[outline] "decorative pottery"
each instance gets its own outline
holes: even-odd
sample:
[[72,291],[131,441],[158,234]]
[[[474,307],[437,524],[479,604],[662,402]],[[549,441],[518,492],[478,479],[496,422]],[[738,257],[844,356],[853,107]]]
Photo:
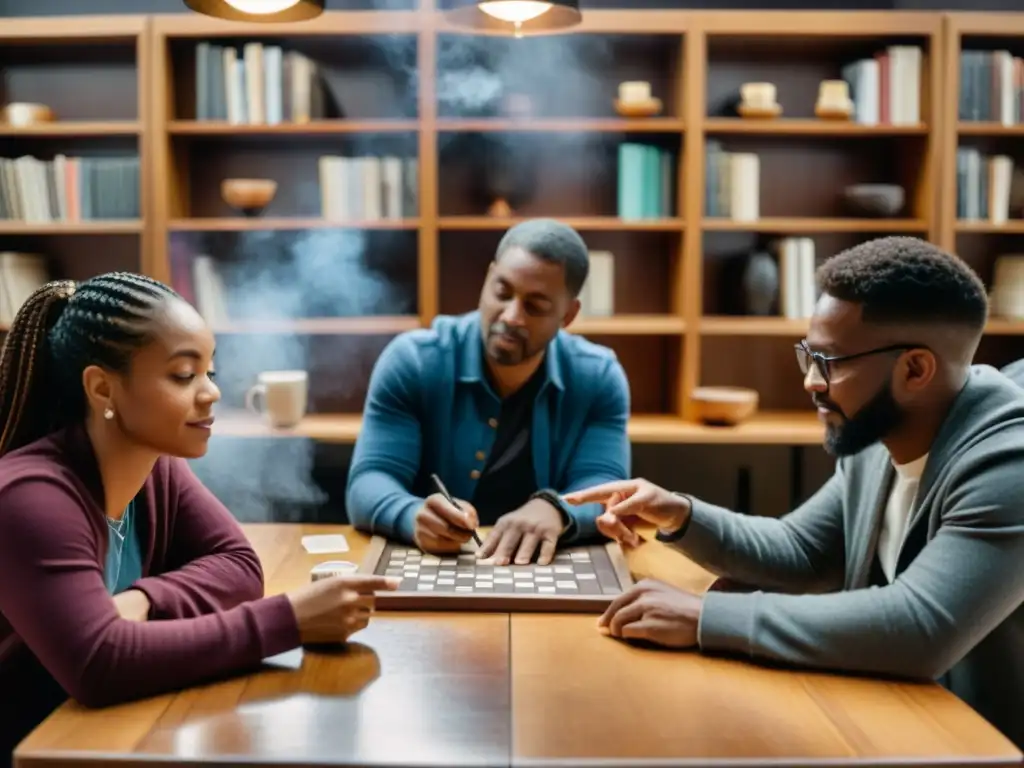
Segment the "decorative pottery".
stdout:
[[43,104],[23,102],[13,102],[3,107],[0,117],[5,124],[16,127],[25,127],[38,124],[52,123],[56,118],[51,108]]
[[252,217],[259,216],[265,208],[273,199],[277,190],[277,182],[269,179],[240,178],[222,180],[221,189],[222,199],[230,206],[240,211],[246,216]]
[[743,276],[743,287],[747,314],[762,316],[771,315],[777,299],[779,288],[779,277],[778,266],[775,259],[768,253],[761,251],[753,253],[749,258]]
[[740,101],[736,109],[741,117],[755,119],[768,119],[776,117],[782,114],[782,107],[777,101],[777,87],[771,82],[749,82],[742,85],[740,89]]
[[815,107],[815,115],[821,119],[840,120],[847,120],[851,118],[853,113],[853,102],[849,94],[849,84],[843,80],[825,80],[820,83],[818,96]]
[[734,426],[746,420],[756,412],[759,404],[759,395],[756,390],[740,387],[717,386],[697,387],[691,396],[696,408],[698,420],[708,425],[721,426]]
[[858,184],[849,186],[844,189],[843,194],[847,206],[852,214],[880,218],[893,217],[900,213],[904,207],[905,195],[903,188],[897,185],[885,184]]
[[620,83],[618,90],[618,98],[613,102],[616,113],[623,117],[632,118],[652,117],[661,113],[663,105],[661,100],[652,96],[650,83],[646,81],[628,81]]

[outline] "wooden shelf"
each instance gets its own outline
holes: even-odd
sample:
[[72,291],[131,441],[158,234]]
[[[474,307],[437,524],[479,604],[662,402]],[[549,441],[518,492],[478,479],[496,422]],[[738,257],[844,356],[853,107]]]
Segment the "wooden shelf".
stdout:
[[917,219],[813,218],[790,217],[766,218],[750,221],[739,221],[728,219],[704,218],[702,226],[704,231],[733,232],[757,232],[787,234],[841,233],[885,233],[892,232],[921,233],[928,229],[927,222]]
[[423,30],[429,19],[419,10],[351,10],[325,13],[314,19],[297,22],[242,22],[218,19],[191,13],[159,14],[159,34],[167,37],[199,39],[214,38],[263,38],[284,37],[293,39],[297,37],[324,38],[367,35],[415,34]]
[[[687,422],[675,416],[637,415],[629,418],[628,433],[632,442],[644,444],[753,444],[776,445],[818,445],[823,439],[823,428],[813,412],[765,412],[736,427],[712,427],[697,423]],[[288,437],[340,444],[353,444],[358,436],[361,425],[361,416],[354,414],[316,414],[308,416],[294,429],[273,429],[260,419],[243,412],[216,413],[214,435],[228,437]]]
[[119,14],[102,15],[84,14],[69,18],[61,16],[47,17],[25,17],[3,18],[0,28],[0,41],[10,44],[39,43],[56,46],[68,43],[98,45],[135,42],[147,32],[147,17],[143,15]]
[[236,218],[206,218],[172,219],[167,226],[170,231],[191,232],[280,230],[325,229],[416,230],[421,222],[417,219],[354,221],[331,221],[320,218],[257,217],[249,218],[240,216]]
[[957,132],[963,136],[1019,137],[1024,136],[1024,124],[1005,125],[997,122],[981,121],[977,122],[966,121],[957,123]]
[[[626,220],[615,217],[592,217],[556,216],[559,220],[581,231],[681,231],[684,227],[681,219]],[[482,216],[450,216],[439,218],[438,228],[442,230],[454,230],[503,231],[526,219],[520,218],[502,218]]]
[[683,317],[671,315],[619,315],[607,317],[580,317],[566,329],[573,333],[592,335],[674,335],[684,333],[686,327]]
[[765,411],[757,414],[745,423],[732,427],[709,426],[676,418],[638,417],[631,419],[630,432],[635,442],[670,444],[738,444],[761,445],[821,445],[824,435],[824,428],[813,411],[772,412]]
[[179,136],[217,137],[326,135],[360,133],[414,132],[419,130],[420,122],[414,119],[374,120],[361,119],[357,120],[340,119],[336,120],[321,120],[302,123],[258,124],[234,124],[217,121],[203,121],[185,120],[168,122],[167,129],[169,134]]
[[1002,223],[995,223],[988,221],[958,220],[955,225],[955,231],[958,233],[971,234],[1024,234],[1024,220],[1012,220]]
[[[800,337],[807,333],[809,320],[790,319],[778,317],[748,317],[706,316],[700,320],[700,333],[709,336],[761,336]],[[987,323],[985,334],[1007,336],[1024,335],[1024,321],[1018,321],[995,318]]]
[[420,327],[419,317],[415,316],[366,316],[364,317],[327,318],[270,319],[255,321],[241,321],[214,325],[213,329],[216,334],[287,334],[310,335],[378,335],[396,334]]
[[75,235],[88,234],[103,235],[136,234],[141,233],[143,229],[143,223],[139,221],[94,221],[72,222],[29,222],[6,220],[0,220],[0,235]]
[[805,319],[792,319],[779,317],[711,316],[706,316],[701,319],[700,326],[700,332],[705,335],[769,336],[789,336],[798,337],[803,335],[807,332],[809,321]]
[[0,137],[8,138],[27,137],[35,138],[48,137],[83,138],[92,137],[134,136],[140,134],[141,126],[138,121],[82,121],[68,120],[20,127],[0,124]]
[[513,119],[459,119],[443,118],[437,120],[437,131],[442,132],[557,132],[582,133],[590,132],[603,133],[677,133],[685,130],[682,119],[669,117],[653,117],[636,119],[614,118],[535,118]]
[[704,132],[710,134],[748,134],[841,137],[917,136],[928,134],[928,127],[924,125],[866,125],[857,123],[815,119],[799,119],[783,118],[762,120],[741,118],[706,118],[703,125]]
[[1024,321],[998,318],[993,318],[987,323],[985,333],[994,336],[1024,336]]

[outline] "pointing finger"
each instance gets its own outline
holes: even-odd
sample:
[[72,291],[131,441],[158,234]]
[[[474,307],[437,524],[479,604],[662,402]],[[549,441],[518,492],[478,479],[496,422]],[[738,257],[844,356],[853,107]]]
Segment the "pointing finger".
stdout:
[[622,480],[601,484],[565,494],[561,498],[567,503],[573,505],[595,502],[605,502],[614,494],[631,495],[637,491],[637,483],[633,480]]
[[621,520],[617,517],[606,513],[597,518],[596,523],[599,531],[605,536],[626,546],[638,546],[641,542],[640,537],[633,531]]
[[649,491],[641,491],[606,506],[603,516],[612,516],[620,519],[633,517],[647,519],[646,515],[653,499]]

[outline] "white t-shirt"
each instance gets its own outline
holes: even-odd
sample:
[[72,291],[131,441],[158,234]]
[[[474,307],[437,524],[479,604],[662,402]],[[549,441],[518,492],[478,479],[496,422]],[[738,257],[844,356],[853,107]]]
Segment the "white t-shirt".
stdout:
[[881,566],[889,581],[893,581],[898,559],[906,533],[912,506],[916,497],[920,479],[927,461],[928,453],[913,461],[902,465],[893,463],[896,474],[885,509],[878,541],[878,554]]

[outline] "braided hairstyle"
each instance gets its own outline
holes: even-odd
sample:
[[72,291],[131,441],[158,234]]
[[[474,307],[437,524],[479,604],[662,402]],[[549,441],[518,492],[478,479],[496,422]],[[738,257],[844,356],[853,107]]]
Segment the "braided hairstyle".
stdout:
[[78,284],[72,281],[53,281],[36,290],[19,309],[5,341],[0,361],[0,456],[16,449],[71,423],[85,419],[87,406],[81,377],[85,368],[93,364],[118,373],[127,372],[132,354],[151,339],[153,316],[162,303],[179,295],[164,284],[141,275],[125,272],[114,272],[95,277]]

